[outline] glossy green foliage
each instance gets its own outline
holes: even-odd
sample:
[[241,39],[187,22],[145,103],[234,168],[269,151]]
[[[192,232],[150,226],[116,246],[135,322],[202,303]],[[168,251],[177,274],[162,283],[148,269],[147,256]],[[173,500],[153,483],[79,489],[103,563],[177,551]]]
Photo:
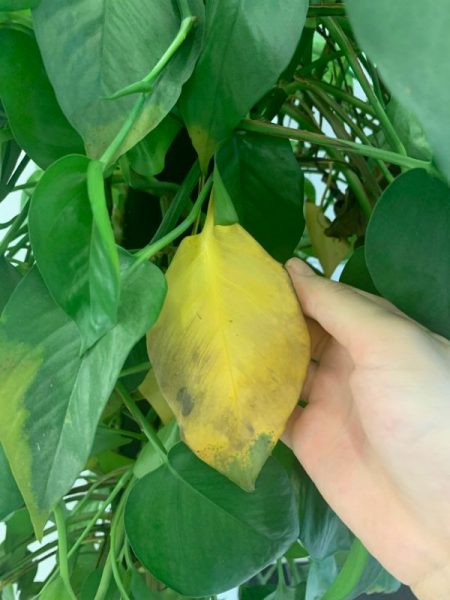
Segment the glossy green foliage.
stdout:
[[[308,575],[306,597],[312,600],[355,600],[363,592],[392,592],[399,588],[399,583],[383,569],[373,557],[367,555],[350,531],[328,505],[306,473],[301,476],[300,513],[300,530],[299,537],[307,549],[312,560]],[[344,570],[343,577],[340,573],[347,558],[349,560]],[[359,569],[359,575],[355,578],[353,570]],[[331,586],[330,595],[324,595]],[[339,575],[339,582],[335,581]]]
[[0,488],[1,492],[0,497],[0,521],[3,520],[12,513],[23,506],[23,499],[12,474],[9,464],[2,447],[0,443]]
[[[23,499],[18,488],[1,444],[0,442],[0,521],[4,519],[17,509],[23,506]],[[14,289],[20,281],[21,277],[17,270],[8,263],[4,258],[0,257],[0,315]]]
[[164,168],[166,154],[183,124],[177,119],[170,114],[140,142],[128,152],[128,158],[130,163],[130,167],[137,173],[146,177],[150,177],[159,174]]
[[[295,158],[289,141],[268,136],[248,133],[235,133],[222,144],[216,155],[216,167],[223,185],[231,200],[241,225],[276,259],[282,262],[292,256],[293,252],[303,233],[304,228],[303,205],[303,174]],[[220,187],[215,194],[216,206],[221,202]],[[216,224],[222,224],[221,220],[216,218]]]
[[446,337],[450,337],[450,237],[450,190],[445,183],[421,170],[412,170],[399,176],[386,190],[376,206],[368,227],[365,252],[367,264],[375,285],[381,294],[410,316],[432,330]]
[[3,417],[0,423],[0,437],[17,481],[32,517],[36,533],[40,535],[49,513],[62,495],[66,493],[85,464],[93,442],[97,423],[127,355],[133,346],[151,326],[157,317],[165,294],[165,284],[163,276],[155,266],[147,264],[128,274],[126,267],[130,265],[130,258],[124,257],[123,292],[119,309],[118,324],[89,351],[80,357],[80,338],[75,325],[51,299],[36,268],[29,274],[15,291],[3,313],[0,323],[0,406]]
[[1,281],[0,290],[0,315],[14,289],[21,280],[21,276],[17,269],[15,268],[7,261],[2,257],[0,257],[0,283]]
[[341,274],[340,279],[341,282],[378,296],[379,293],[374,284],[366,263],[364,246],[360,246],[355,249],[347,262]]
[[0,11],[13,11],[20,10],[38,7],[40,0],[0,0]]
[[105,204],[101,163],[95,163],[84,156],[72,155],[64,158],[52,165],[41,178],[34,192],[29,215],[30,235],[37,263],[46,284],[55,300],[78,325],[83,339],[83,350],[89,347],[116,324],[120,289],[119,259]]
[[[298,535],[298,525],[293,492],[283,469],[271,458],[264,467],[257,482],[255,492],[248,494],[203,463],[183,444],[177,444],[169,454],[169,463],[148,474],[135,485],[128,500],[125,515],[126,532],[132,547],[138,558],[154,576],[183,595],[202,596],[222,592],[246,580],[283,553]],[[189,547],[185,546],[184,540],[196,540]]]
[[[448,0],[423,0],[419,2],[382,0],[346,0],[346,7],[357,39],[369,56],[377,65],[386,83],[400,102],[417,116],[425,131],[438,161],[447,177],[450,178],[450,151],[448,141],[450,134],[450,127],[447,108],[450,103],[450,64],[442,58],[450,54],[450,39],[448,35]],[[431,43],[430,31],[436,43]]]
[[181,109],[194,145],[199,155],[203,171],[205,171],[218,143],[225,139],[252,107],[271,87],[290,60],[299,41],[308,6],[307,0],[231,0],[225,2],[219,0],[210,0],[207,5],[205,44],[193,75],[183,91]]
[[[67,117],[83,138],[89,157],[99,158],[115,137],[136,101],[137,94],[113,100],[107,98],[128,85],[140,80],[149,73],[174,39],[179,27],[180,15],[174,0],[150,0],[143,5],[141,0],[125,0],[118,3],[107,3],[89,0],[62,2],[58,0],[41,0],[39,7],[33,11],[33,23],[46,68],[60,104]],[[197,19],[197,26],[157,80],[140,116],[120,151],[124,152],[136,144],[164,118],[178,99],[183,84],[190,75],[200,50],[204,7],[201,0],[188,0],[189,7]],[[130,48],[134,57],[130,61]]]
[[39,166],[44,168],[57,159],[69,153],[83,152],[83,144],[81,139],[69,123],[59,107],[42,62],[39,50],[32,32],[15,28],[3,27],[0,31],[0,98],[7,114],[10,126],[18,143]]

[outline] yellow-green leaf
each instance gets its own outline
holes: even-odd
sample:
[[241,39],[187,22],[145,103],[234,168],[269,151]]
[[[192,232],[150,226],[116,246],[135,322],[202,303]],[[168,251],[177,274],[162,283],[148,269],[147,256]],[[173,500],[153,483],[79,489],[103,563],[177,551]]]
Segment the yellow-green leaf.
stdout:
[[144,380],[139,387],[139,390],[155,411],[163,424],[166,424],[172,420],[174,416],[173,412],[168,404],[159,387],[155,374],[154,369],[150,369]]
[[183,240],[167,272],[168,292],[160,317],[148,337],[149,356],[161,389],[177,418],[184,440],[200,458],[246,490],[252,490],[260,470],[282,432],[289,416],[298,400],[309,359],[309,336],[298,302],[286,272],[238,223],[228,226],[214,225],[211,209],[202,233]]
[[330,224],[329,220],[322,212],[320,207],[311,202],[306,202],[304,206],[306,225],[313,248],[322,266],[325,276],[330,277],[339,264],[349,253],[351,249],[350,245],[346,240],[334,238],[326,235],[325,231]]

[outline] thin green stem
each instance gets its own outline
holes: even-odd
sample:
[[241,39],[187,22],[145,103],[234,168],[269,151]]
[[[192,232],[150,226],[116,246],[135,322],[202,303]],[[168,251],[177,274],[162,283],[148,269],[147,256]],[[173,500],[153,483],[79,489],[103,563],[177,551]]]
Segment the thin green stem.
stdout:
[[0,244],[0,256],[3,256],[9,245],[17,236],[20,229],[27,217],[29,209],[29,201],[23,207],[20,213],[16,217],[12,225],[8,231]]
[[338,16],[345,16],[345,9],[344,4],[340,3],[331,3],[327,4],[323,4],[310,6],[308,10],[308,17],[315,17]]
[[148,371],[151,365],[147,360],[146,362],[124,369],[120,372],[119,378],[122,378],[131,375],[143,372]]
[[167,452],[163,444],[155,431],[138,407],[134,400],[123,385],[119,381],[116,385],[116,389],[119,395],[122,399],[125,405],[135,420],[140,426],[153,448],[164,463],[168,462]]
[[55,507],[54,512],[55,519],[58,535],[58,552],[60,575],[69,596],[74,600],[77,600],[71,584],[69,571],[67,547],[67,536],[64,512],[65,508],[62,502]]
[[156,241],[145,247],[136,254],[136,260],[132,268],[136,268],[140,264],[148,260],[164,248],[170,244],[178,237],[186,231],[194,222],[201,209],[201,208],[209,193],[212,186],[212,177],[211,175],[205,184],[193,206],[187,217],[176,227],[171,231]]
[[110,98],[111,100],[132,93],[139,92],[143,94],[138,98],[126,120],[110,145],[101,156],[100,160],[105,166],[106,170],[118,154],[130,131],[140,115],[145,105],[148,95],[151,91],[152,84],[184,41],[192,28],[195,17],[190,16],[182,20],[178,33],[161,58],[148,74],[143,80],[119,91]]
[[382,149],[346,140],[334,138],[304,130],[289,128],[253,120],[245,119],[239,124],[239,129],[273,136],[302,141],[317,145],[326,148],[334,148],[345,151],[353,152],[360,155],[384,161],[411,169],[416,168],[421,168],[431,173],[436,172],[431,162],[421,160]]
[[322,81],[296,78],[296,80],[284,86],[283,88],[287,95],[291,95],[297,90],[315,91],[318,89],[322,90],[330,95],[351,105],[370,115],[375,116],[375,112],[372,106],[368,103],[356,97],[337,87]]
[[186,206],[189,201],[190,195],[197,184],[201,175],[200,165],[198,161],[196,161],[191,168],[172,201],[161,223],[153,237],[151,243],[156,242],[169,232],[175,227],[177,222]]
[[146,101],[146,96],[142,95],[136,102],[126,120],[112,142],[102,155],[100,160],[105,166],[105,171],[116,157],[119,152],[131,129],[141,113]]
[[109,495],[100,506],[96,512],[87,524],[79,537],[68,553],[69,558],[75,553],[84,539],[100,517],[111,504],[121,490],[130,478],[132,473],[129,469],[121,477]]
[[0,202],[10,193],[15,186],[18,180],[25,169],[30,160],[28,156],[29,155],[25,155],[20,162],[6,184],[0,186]]
[[346,600],[358,583],[366,566],[369,556],[368,552],[357,537],[355,538],[351,546],[349,553],[341,570],[332,584],[321,600]]
[[388,117],[381,103],[366,76],[351,43],[345,35],[342,29],[333,18],[326,17],[322,20],[333,39],[343,51],[370,104],[372,105],[389,141],[398,154],[406,156],[407,154],[404,146]]
[[125,492],[121,498],[112,523],[111,532],[110,549],[112,573],[118,589],[125,600],[130,600],[130,598],[126,591],[119,571],[117,555],[120,547],[122,545],[124,537],[124,527],[123,512],[131,487],[129,487]]
[[[108,507],[113,501],[133,473],[129,470],[127,470],[118,481],[109,495],[99,507],[93,516],[86,525],[78,539],[68,552],[67,557],[70,558],[75,553],[89,533]],[[50,583],[55,579],[59,572],[59,566],[56,566],[50,577],[46,581],[45,585],[43,589],[47,588]],[[72,510],[72,515],[75,513]]]

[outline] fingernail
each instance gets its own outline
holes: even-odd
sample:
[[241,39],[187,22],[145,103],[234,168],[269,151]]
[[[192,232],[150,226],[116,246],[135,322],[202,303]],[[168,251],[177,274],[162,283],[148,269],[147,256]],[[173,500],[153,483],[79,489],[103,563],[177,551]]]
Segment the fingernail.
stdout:
[[301,260],[297,258],[290,258],[285,265],[285,266],[288,271],[297,275],[305,276],[309,276],[314,275],[313,271],[306,263]]

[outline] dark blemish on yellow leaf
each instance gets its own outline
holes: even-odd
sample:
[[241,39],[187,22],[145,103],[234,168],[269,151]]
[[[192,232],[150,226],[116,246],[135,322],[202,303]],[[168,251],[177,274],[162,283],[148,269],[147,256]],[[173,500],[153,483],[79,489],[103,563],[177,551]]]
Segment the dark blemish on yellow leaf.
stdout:
[[256,433],[255,432],[253,425],[248,421],[245,424],[245,426],[248,432],[252,434]]
[[181,412],[182,416],[187,416],[193,411],[194,405],[193,399],[186,387],[181,387],[178,391],[176,399],[179,404],[180,404],[181,408]]

